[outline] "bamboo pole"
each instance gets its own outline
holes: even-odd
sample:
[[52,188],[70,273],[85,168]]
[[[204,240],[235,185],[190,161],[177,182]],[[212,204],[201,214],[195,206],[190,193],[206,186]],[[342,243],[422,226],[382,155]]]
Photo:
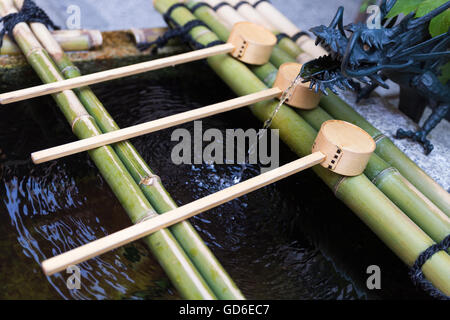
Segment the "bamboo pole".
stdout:
[[[450,232],[450,222],[448,217],[400,174],[380,157],[374,153],[364,174],[372,181],[406,214],[423,230],[436,242],[442,241]],[[214,16],[209,13],[212,11],[207,8],[200,8],[195,13],[199,19],[203,21],[215,32],[225,38],[229,37],[227,34],[229,32],[224,25],[215,20]],[[300,115],[318,131],[323,122],[333,118],[319,107],[311,111],[301,111]],[[275,77],[277,70],[274,66],[269,63],[260,67],[249,67],[267,86],[272,87],[275,81]]]
[[[272,31],[275,35],[279,34],[269,22],[255,10],[252,12],[257,14],[247,14],[249,11],[248,5],[243,5],[241,7],[244,15],[241,15],[241,11],[236,11],[232,6],[222,6],[217,11],[217,15],[227,27],[231,29],[236,23],[241,22],[248,21],[259,24]],[[298,61],[308,61],[313,58],[297,46],[295,42],[288,38],[281,38],[278,43],[278,47]],[[204,2],[213,7],[217,5],[223,1],[217,0],[207,0]],[[277,59],[277,53],[275,50],[273,59]],[[183,2],[187,3],[194,2],[189,0]],[[272,60],[273,64],[281,59],[276,60]],[[215,12],[210,14],[215,15]]]
[[[265,1],[258,4],[255,9],[262,15],[272,23],[278,30],[292,37],[301,32],[299,28],[289,20],[269,2]],[[319,46],[315,46],[315,41],[311,39],[308,35],[303,35],[298,38],[296,42],[298,46],[312,57],[316,57],[326,55],[328,54],[326,50]],[[253,6],[258,0],[249,0],[249,4],[250,2]]]
[[127,228],[92,242],[49,259],[42,263],[42,268],[46,275],[51,275],[66,269],[68,266],[77,264],[88,260],[163,229],[221,205],[227,202],[271,184],[323,162],[327,158],[322,152],[317,152],[310,155],[273,170],[212,194],[171,211],[167,213]]
[[[435,242],[425,233],[375,186],[363,175],[355,177],[343,177],[333,173],[322,167],[316,165],[313,169],[318,175],[353,212],[377,234],[380,238],[402,261],[411,266],[420,254]],[[304,156],[310,152],[315,137],[318,133],[308,123],[289,107],[282,105],[272,123],[272,128],[279,129],[280,138],[295,152],[300,156]],[[243,64],[228,56],[223,55],[207,58],[208,63],[212,68],[237,95],[244,95],[263,90],[267,88],[262,81]],[[426,277],[439,289],[446,294],[450,294],[450,256],[444,252],[439,252],[426,262],[422,269]],[[266,101],[253,105],[250,109],[256,117],[262,121],[266,121],[277,106],[278,101]],[[173,10],[171,17],[182,26],[196,18],[185,8],[180,7]],[[164,13],[177,1],[171,0],[155,0],[154,5],[159,12]],[[205,45],[219,39],[209,32],[200,42]],[[197,32],[205,32],[204,28],[199,27]],[[191,36],[196,35],[192,31]]]
[[[171,231],[214,292],[221,299],[245,299],[242,293],[211,251],[205,244],[195,229],[187,220],[172,227]],[[178,207],[164,187],[159,177],[155,175],[148,165],[130,142],[126,141],[112,145],[115,151],[147,199],[159,214],[165,213]],[[119,130],[120,128],[89,87],[83,87],[74,91],[89,113],[96,121],[103,133]],[[56,46],[49,35],[48,30],[38,23],[32,23],[31,26],[41,42],[45,47],[51,49],[52,57],[63,74],[65,78],[73,78],[81,76],[79,71],[61,49]],[[16,6],[21,8],[23,0],[15,0]],[[183,277],[188,277],[181,274],[181,278],[175,281],[184,282]],[[165,255],[164,250],[159,250],[157,255]],[[180,291],[182,295],[186,290]],[[184,253],[179,256],[184,257]]]
[[[236,12],[232,7],[228,6],[222,6],[217,11],[217,15],[227,17],[227,26],[231,29],[236,23],[243,22],[247,21]],[[291,55],[281,48],[280,43],[273,48],[272,55],[270,61],[275,64],[283,60],[290,60],[295,61]],[[212,6],[215,6],[221,2],[216,0],[206,0],[205,2]],[[188,1],[178,1],[187,3]]]
[[[61,46],[64,51],[81,51],[90,50],[94,48],[98,47],[102,45],[102,35],[100,31],[96,30],[57,30],[52,32],[53,37],[54,36],[56,40]],[[2,48],[1,46],[0,51],[0,55],[17,55],[21,54],[21,51],[13,41],[6,35],[3,40]]]
[[[446,214],[450,218],[450,194],[445,190],[430,177],[395,145],[391,140],[374,127],[357,112],[338,97],[330,92],[329,96],[324,96],[321,102],[321,106],[335,118],[350,122],[368,131],[377,142],[377,146],[376,153],[392,166],[393,166],[421,192]],[[291,22],[269,2],[262,2],[255,8],[259,12],[282,31],[292,36],[294,34],[300,30]],[[315,42],[306,36],[302,36],[297,43],[301,48],[315,58],[328,53],[324,52],[318,52],[311,47]],[[258,0],[251,0],[249,2],[253,4]]]
[[113,80],[139,74],[164,68],[203,59],[210,56],[219,54],[232,52],[235,48],[233,44],[227,43],[225,44],[168,57],[127,66],[104,71],[56,82],[33,87],[0,94],[0,104],[8,104],[33,98],[58,92]]
[[182,124],[188,122],[200,119],[228,111],[234,110],[255,103],[265,100],[275,98],[283,92],[277,88],[264,90],[264,91],[230,100],[194,110],[185,112],[126,128],[70,143],[48,149],[33,153],[31,157],[34,163],[37,164],[46,162],[85,151],[88,151],[103,146],[119,142]]
[[[226,0],[225,2],[231,5],[233,11],[235,11],[246,20],[263,26],[269,30],[273,32],[277,31],[277,28],[268,20],[258,12],[254,10],[252,6],[248,3],[242,2],[239,0]],[[239,7],[235,7],[239,4]]]
[[[215,296],[184,252],[168,230],[163,230],[150,236],[144,240],[171,280],[174,285],[183,297],[191,299],[215,299]],[[156,214],[154,210],[128,172],[121,161],[111,147],[103,147],[90,151],[89,155],[131,219],[134,224]],[[22,22],[15,26],[13,32],[16,41],[29,62],[43,82],[52,82],[64,80],[62,76],[46,52],[33,34],[27,24]],[[68,90],[61,93],[52,95],[72,128],[74,133],[78,138],[82,139],[101,134],[100,130],[95,122],[87,112],[76,96],[73,91]],[[0,0],[0,15],[5,16],[9,14],[18,13],[11,0]]]
[[[279,35],[280,31],[266,17],[262,15],[248,2],[242,2],[239,0],[228,0],[227,2],[231,4],[234,8],[230,8],[230,12],[227,16],[223,16],[224,20],[228,17],[233,13],[237,16],[241,16],[244,20],[259,24],[263,26],[272,31],[275,35]],[[296,43],[289,38],[283,36],[279,41],[279,47],[301,63],[304,63],[313,59],[313,57],[307,53],[302,50]],[[238,8],[235,7],[239,4]],[[220,1],[218,0],[212,0],[215,1]]]
[[52,32],[52,34],[55,39],[60,45],[64,51],[78,51],[89,50],[95,48],[101,47],[103,43],[103,38],[102,33],[98,30],[87,30],[84,29],[80,30],[57,30]]

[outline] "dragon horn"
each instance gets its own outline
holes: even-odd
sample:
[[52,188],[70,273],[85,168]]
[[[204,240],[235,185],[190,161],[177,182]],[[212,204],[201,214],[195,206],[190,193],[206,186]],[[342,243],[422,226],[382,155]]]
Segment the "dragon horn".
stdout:
[[408,29],[413,29],[418,26],[422,25],[431,20],[438,15],[444,12],[448,9],[450,8],[450,1],[447,1],[446,3],[439,7],[433,10],[427,14],[419,18],[414,19],[408,22]]
[[347,73],[348,71],[348,67],[351,53],[358,39],[361,35],[361,30],[356,31],[358,32],[353,33],[347,45],[347,46],[341,65],[341,71],[344,76],[348,77]]
[[337,25],[342,35],[346,37],[346,35],[344,31],[343,21],[343,17],[344,7],[342,6],[340,6],[333,20],[329,26],[329,28],[333,28],[333,30],[336,26]]
[[388,14],[392,9],[396,3],[398,1],[396,0],[383,0],[380,5],[381,17],[382,22]]

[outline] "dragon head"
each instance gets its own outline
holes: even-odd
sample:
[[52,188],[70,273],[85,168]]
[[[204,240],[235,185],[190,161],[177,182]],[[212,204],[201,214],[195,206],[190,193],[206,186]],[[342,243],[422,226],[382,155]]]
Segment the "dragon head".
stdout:
[[335,92],[336,86],[342,89],[346,87],[353,89],[351,82],[352,79],[356,79],[366,83],[376,82],[385,87],[387,86],[377,73],[384,67],[384,48],[392,42],[390,35],[392,31],[386,28],[374,29],[369,29],[366,24],[360,23],[354,24],[350,24],[344,27],[343,22],[343,16],[344,8],[340,7],[329,27],[322,25],[309,30],[317,37],[316,44],[321,44],[329,53],[329,55],[318,58],[303,65],[301,75],[305,82],[310,82],[311,88],[315,88],[316,92],[321,91],[327,95],[327,88]]

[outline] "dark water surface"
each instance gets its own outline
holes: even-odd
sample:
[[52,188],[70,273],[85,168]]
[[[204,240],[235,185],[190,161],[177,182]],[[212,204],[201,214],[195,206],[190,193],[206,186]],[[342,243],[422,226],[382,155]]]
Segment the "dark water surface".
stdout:
[[[131,225],[128,217],[85,153],[38,166],[31,164],[29,153],[75,140],[68,125],[51,99],[46,97],[0,108],[0,155],[1,167],[0,196],[0,299],[176,299],[180,298],[161,269],[143,243],[137,242],[82,264],[82,290],[68,290],[66,286],[67,273],[45,278],[38,264],[45,259]],[[192,219],[193,224],[247,297],[251,299],[390,299],[427,298],[413,286],[407,276],[407,269],[352,212],[339,202],[312,171],[307,171],[228,203]],[[162,74],[154,79],[135,78],[94,87],[95,92],[122,128],[235,97],[204,64],[177,67],[177,73]],[[169,154],[176,143],[170,141],[173,128],[132,140],[180,206],[234,184],[242,167],[235,165],[173,165]],[[203,129],[261,128],[262,124],[257,121],[246,108],[203,120]],[[369,291],[366,286],[367,266],[379,265],[382,272],[382,290]],[[280,159],[283,164],[295,159],[295,155],[282,145]],[[259,166],[251,165],[242,178],[247,179],[259,173]],[[193,123],[179,126],[193,131]]]

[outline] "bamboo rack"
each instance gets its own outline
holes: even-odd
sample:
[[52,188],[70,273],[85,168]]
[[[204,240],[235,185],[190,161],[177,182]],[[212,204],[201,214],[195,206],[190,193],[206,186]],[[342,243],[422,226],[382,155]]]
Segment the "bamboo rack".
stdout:
[[[333,189],[338,198],[350,207],[406,264],[412,265],[420,253],[434,243],[433,241],[378,189],[363,175],[344,179],[340,176],[329,172],[324,168],[316,166],[312,168],[328,186]],[[310,149],[317,132],[294,111],[288,107],[283,105],[278,112],[272,123],[272,128],[279,129],[281,139],[287,143],[300,157],[308,153]],[[244,95],[262,90],[267,87],[246,66],[231,58],[223,56],[207,58],[208,63],[213,69],[230,87],[237,95]],[[423,266],[423,270],[426,277],[443,292],[450,292],[448,273],[450,266],[450,257],[444,252],[439,252]],[[250,108],[255,116],[265,122],[279,103],[267,101],[256,104]],[[196,18],[185,8],[177,8],[172,11],[171,17],[179,24],[183,25]],[[177,1],[169,0],[156,0],[154,4],[157,10],[165,14],[170,6],[174,5]],[[203,45],[219,39],[212,34],[203,37],[202,41]],[[255,72],[264,70],[272,74],[271,67],[267,64],[263,66],[252,68]],[[210,12],[209,8],[200,8],[196,12],[199,16],[201,11]],[[226,28],[219,26],[220,32],[226,32]],[[240,74],[238,79],[236,73]]]
[[200,119],[224,112],[234,110],[255,103],[277,97],[283,92],[279,89],[275,88],[264,90],[264,91],[230,100],[194,110],[185,112],[171,116],[111,132],[90,138],[81,140],[45,150],[33,153],[31,156],[34,163],[38,164],[57,159],[85,151],[91,150],[96,148],[126,140],[160,130],[168,128],[192,121]]
[[[373,184],[366,182],[367,178],[359,172],[352,174],[353,178],[328,173],[322,169],[315,167],[314,171],[331,187],[335,189],[336,195],[358,214],[362,220],[378,234],[383,241],[391,247],[407,264],[411,264],[414,257],[433,242],[424,232],[413,223],[394,205],[387,200],[376,188],[372,188]],[[148,220],[112,236],[111,238],[98,240],[95,253],[89,244],[79,251],[79,256],[75,256],[75,261],[83,261],[95,255],[100,254],[123,244],[148,235],[179,222],[215,206],[230,200],[237,196],[247,193],[282,178],[318,164],[321,164],[329,169],[333,169],[331,164],[323,164],[327,157],[324,153],[317,151],[311,155],[280,168],[268,173],[274,173],[269,180],[269,175],[257,177],[247,185],[243,183],[230,188],[200,200],[183,207],[174,210],[166,215],[153,217],[154,212],[147,216]],[[232,99],[244,105],[237,105],[227,102],[223,103],[222,107],[227,110],[254,103],[256,104],[251,108],[255,115],[262,120],[273,110],[274,104],[266,100],[281,94],[278,88],[268,89],[255,78],[245,73],[249,70],[244,68],[231,58],[222,54],[207,56],[209,65],[240,95],[245,95],[241,98]],[[301,117],[294,115],[288,107],[283,106],[273,123],[274,128],[279,126],[282,138],[291,143],[291,147],[300,154],[305,153],[305,148],[308,144],[309,139],[317,133],[305,123]],[[450,290],[450,282],[447,274],[441,270],[449,270],[450,257],[444,252],[439,252],[423,266],[423,270],[428,279],[444,293],[449,294]],[[87,139],[92,139],[100,137],[97,129],[90,119],[77,119],[86,116],[80,108],[70,91],[66,90],[54,96],[65,114],[69,121],[74,120],[73,125],[77,124],[77,120],[84,126],[90,127],[87,134],[95,137]],[[26,51],[31,49],[31,53],[38,52],[45,53],[40,58],[46,59],[45,52],[33,39],[25,28],[26,24],[22,23],[17,25],[14,31],[22,50]],[[386,193],[391,193],[395,199],[395,193],[391,187],[395,185],[386,180],[387,189],[378,183],[382,180],[381,173],[385,174],[385,168],[380,172],[380,167],[385,165],[384,160],[372,156],[372,158],[367,157],[370,169],[366,170],[366,175],[370,172],[377,172],[373,182]],[[161,123],[157,124],[153,123],[150,127],[134,128],[132,132],[125,132],[124,140],[135,135],[153,131],[169,126],[173,123],[165,119],[160,119]],[[96,163],[101,169],[102,163],[94,157],[97,150],[100,155],[105,150],[105,145],[123,140],[113,140],[119,139],[119,135],[124,133],[118,131],[117,136],[110,135],[109,139],[114,136],[111,140],[105,140],[99,145],[92,144],[90,148],[98,148],[90,153]],[[268,63],[257,67],[252,67],[253,71],[259,75],[265,74],[265,81],[270,83],[273,74],[272,65]],[[192,19],[192,15],[181,7],[173,11],[173,18],[181,25]],[[289,137],[289,132],[280,127],[282,123],[289,123],[289,129],[295,129],[305,134],[306,143],[293,140]],[[61,257],[55,257],[55,263],[47,261],[44,268],[52,273],[62,270],[57,265],[63,263],[70,263],[65,255],[63,260],[57,260]],[[231,76],[230,70],[241,70],[243,78],[251,82],[243,86]],[[169,0],[155,0],[155,6],[162,12],[176,2]],[[0,10],[2,14],[15,12],[9,6],[9,0],[0,0]],[[351,193],[363,186],[372,192],[372,197],[376,199],[375,202],[367,197],[367,191],[359,193],[357,198],[353,197]],[[330,116],[325,113],[318,107],[319,114],[317,118],[312,117],[309,122],[317,124]],[[214,299],[214,295],[204,286],[203,290],[199,284],[197,294]],[[372,208],[367,208],[368,202],[378,209],[382,208],[387,211],[378,212],[386,221],[381,222]],[[58,73],[54,73],[49,76],[43,73],[39,75],[46,81],[52,77],[60,81]],[[406,180],[397,186],[403,187],[402,192],[410,192],[412,186],[407,185]],[[205,45],[218,39],[207,34],[203,41]],[[78,110],[66,110],[63,99],[69,99],[69,108],[75,106]],[[409,212],[412,208],[403,209],[404,201],[394,201],[401,209]],[[186,115],[176,121],[190,121],[185,119],[191,119],[192,114]],[[34,67],[39,65],[30,53],[30,62]],[[33,32],[38,33],[36,30],[42,29],[42,25],[36,23]],[[310,112],[304,111],[307,119],[316,110]],[[220,112],[215,108],[211,108],[210,112]],[[109,180],[115,193],[113,180]],[[400,234],[404,241],[398,243]],[[46,66],[53,72],[51,64]],[[80,135],[86,134],[81,128]],[[316,142],[320,140],[320,130]],[[414,194],[420,198],[420,192]],[[78,129],[74,127],[74,131],[76,134]],[[110,239],[115,239],[112,245]],[[373,159],[379,162],[376,165]],[[56,53],[49,50],[52,55]],[[201,117],[202,113],[195,115]],[[250,97],[254,99],[258,97],[254,102]],[[73,119],[74,114],[78,117]],[[20,4],[20,0],[15,1]],[[420,220],[420,216],[415,218]]]
[[[384,193],[421,228],[436,242],[442,241],[450,232],[450,219],[440,208],[435,205],[405,178],[393,167],[376,154],[373,154],[365,173],[370,180],[374,182],[379,189]],[[222,37],[227,37],[228,31],[227,27],[216,20],[217,18],[209,8],[200,8],[194,13],[214,31]],[[320,107],[318,107],[311,111],[299,111],[303,118],[318,131],[323,122],[333,118]],[[280,75],[277,69],[270,63],[260,67],[251,67],[254,73],[268,86],[273,86]],[[294,64],[291,62],[285,62],[285,64]],[[372,131],[367,131],[374,137]],[[193,1],[190,5],[194,5]]]

